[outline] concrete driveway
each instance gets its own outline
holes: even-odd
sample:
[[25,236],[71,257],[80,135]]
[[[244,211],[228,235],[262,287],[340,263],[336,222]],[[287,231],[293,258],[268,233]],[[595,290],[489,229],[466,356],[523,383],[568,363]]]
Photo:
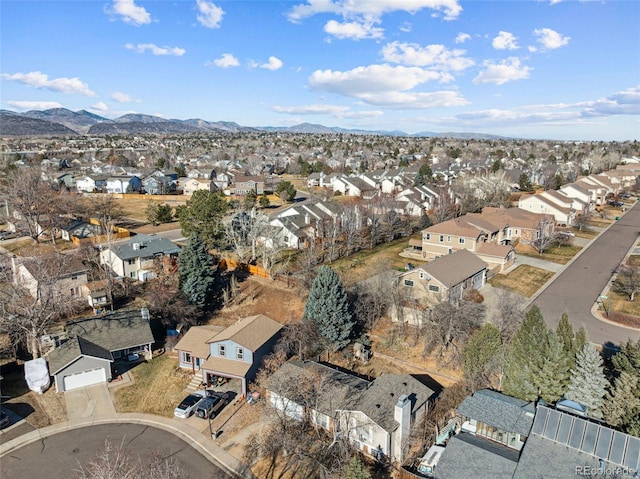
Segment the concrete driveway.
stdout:
[[103,383],[73,390],[64,393],[69,421],[94,417],[115,416],[116,412],[106,383]]

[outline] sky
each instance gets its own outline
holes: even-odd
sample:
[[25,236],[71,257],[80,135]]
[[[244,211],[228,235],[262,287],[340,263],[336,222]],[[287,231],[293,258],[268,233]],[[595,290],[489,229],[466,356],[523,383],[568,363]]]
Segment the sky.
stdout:
[[132,112],[183,120],[232,121],[244,126],[289,126],[305,123],[361,129],[416,132],[469,132],[535,139],[624,141],[640,139],[640,2],[635,0],[601,1],[553,0],[536,1],[380,0],[225,0],[99,0],[0,0],[0,108],[19,112],[61,107],[76,111],[84,109],[110,119]]

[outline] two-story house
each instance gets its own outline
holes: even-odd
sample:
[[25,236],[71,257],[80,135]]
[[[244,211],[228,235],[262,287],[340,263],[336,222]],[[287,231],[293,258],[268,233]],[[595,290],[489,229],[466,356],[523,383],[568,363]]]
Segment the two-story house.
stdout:
[[[394,462],[400,462],[404,459],[410,430],[423,416],[441,391],[441,386],[427,375],[416,376],[408,374],[384,374],[373,380],[365,379],[350,372],[328,364],[311,361],[288,361],[270,377],[268,387],[268,403],[279,412],[298,420],[309,420],[315,425],[333,433],[347,435],[353,444],[364,453],[379,458],[383,456]],[[312,397],[305,397],[305,387],[297,388],[299,384],[313,384]]]
[[166,238],[149,235],[137,235],[127,240],[109,245],[104,245],[100,253],[100,263],[106,265],[118,276],[124,278],[131,278],[142,281],[153,278],[155,274],[153,270],[155,258],[166,256],[176,258],[181,248]]
[[176,191],[177,184],[177,180],[170,176],[156,176],[152,175],[145,178],[142,183],[144,190],[146,194],[155,195],[162,195],[169,194]]
[[251,191],[255,192],[258,195],[263,195],[265,186],[264,178],[256,176],[234,176],[234,183],[235,187],[231,189],[234,194],[243,196],[248,194]]
[[257,372],[262,364],[263,358],[271,352],[283,325],[263,314],[242,318],[232,325],[224,329],[213,326],[192,327],[174,347],[178,354],[180,367],[202,374],[202,382],[208,384],[216,384],[217,378],[224,378],[239,381],[241,393],[246,396],[248,383],[254,379]]
[[78,192],[88,192],[90,193],[98,191],[102,191],[106,189],[108,177],[104,176],[92,175],[88,175],[77,179],[76,182],[76,188]]
[[183,189],[183,194],[188,195],[193,195],[194,192],[200,190],[211,191],[212,181],[209,179],[198,177],[194,178],[185,178],[182,185]]
[[72,256],[56,253],[41,257],[26,258],[21,260],[13,259],[14,283],[28,290],[33,298],[38,299],[44,296],[45,291],[61,298],[71,298],[78,299],[83,298],[84,288],[88,281],[88,268],[78,259]]
[[114,176],[107,179],[106,186],[106,191],[113,194],[117,193],[122,194],[127,193],[140,192],[142,188],[142,183],[141,179],[137,176]]

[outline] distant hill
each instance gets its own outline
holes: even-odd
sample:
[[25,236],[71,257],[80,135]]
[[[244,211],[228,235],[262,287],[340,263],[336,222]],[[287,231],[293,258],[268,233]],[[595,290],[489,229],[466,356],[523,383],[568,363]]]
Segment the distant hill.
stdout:
[[54,108],[42,111],[36,110],[28,111],[20,115],[27,117],[38,119],[60,124],[79,133],[86,133],[92,125],[102,122],[108,122],[112,121],[84,110],[76,112],[63,108]]
[[7,113],[3,110],[0,114],[0,136],[4,137],[23,136],[78,136],[77,132],[61,124],[45,120]]
[[248,127],[239,125],[235,122],[221,121],[214,122],[200,119],[190,119],[186,120],[168,119],[156,116],[136,113],[126,114],[115,119],[109,119],[84,110],[74,112],[65,108],[55,108],[46,110],[33,110],[22,113],[18,113],[1,109],[2,121],[0,128],[0,136],[50,136],[75,134],[106,135],[155,134],[183,134],[203,132],[224,133],[276,132],[310,134],[340,134],[426,137],[444,137],[464,139],[500,139],[504,137],[479,133],[448,133],[422,132],[411,135],[399,130],[389,131],[377,130],[348,129],[337,127],[328,127],[320,124],[304,123],[287,127]]

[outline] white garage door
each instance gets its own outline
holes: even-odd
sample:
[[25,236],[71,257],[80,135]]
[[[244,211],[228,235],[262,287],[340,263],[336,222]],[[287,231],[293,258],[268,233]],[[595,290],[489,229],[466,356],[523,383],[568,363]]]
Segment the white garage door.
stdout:
[[64,390],[66,391],[99,383],[102,382],[106,382],[106,373],[104,367],[95,369],[79,373],[64,377]]

